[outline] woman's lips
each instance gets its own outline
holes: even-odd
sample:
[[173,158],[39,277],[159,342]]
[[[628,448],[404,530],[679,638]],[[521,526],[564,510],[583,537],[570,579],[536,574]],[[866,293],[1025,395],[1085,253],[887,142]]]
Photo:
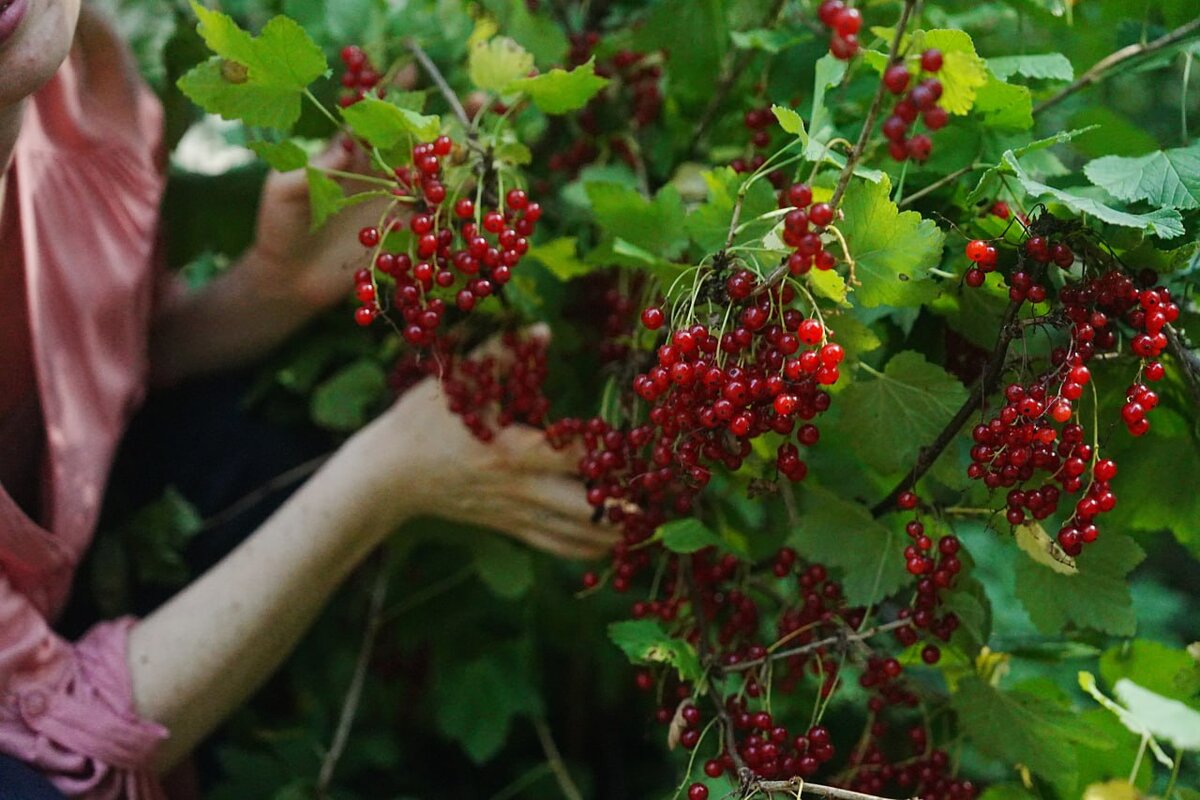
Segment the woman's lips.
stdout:
[[20,25],[25,15],[28,0],[0,0],[0,47],[4,44],[12,35]]

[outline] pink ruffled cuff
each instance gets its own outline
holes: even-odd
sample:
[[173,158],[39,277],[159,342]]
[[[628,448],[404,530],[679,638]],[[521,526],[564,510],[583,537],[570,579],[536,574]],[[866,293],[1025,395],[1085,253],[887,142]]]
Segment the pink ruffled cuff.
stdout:
[[96,626],[73,647],[59,639],[47,637],[40,643],[36,669],[14,676],[0,701],[0,749],[42,772],[64,794],[89,800],[166,800],[150,765],[159,743],[169,735],[165,727],[138,717],[134,709],[127,659],[128,634],[135,620],[127,618]]

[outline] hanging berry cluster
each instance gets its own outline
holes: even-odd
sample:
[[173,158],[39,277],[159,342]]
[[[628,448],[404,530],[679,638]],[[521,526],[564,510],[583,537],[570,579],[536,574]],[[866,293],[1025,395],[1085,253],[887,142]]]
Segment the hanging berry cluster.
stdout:
[[[917,643],[921,631],[925,631],[944,642],[949,640],[960,623],[956,613],[941,608],[944,602],[944,592],[952,588],[962,567],[958,554],[961,546],[960,540],[952,535],[945,536],[935,542],[927,533],[924,525],[917,514],[906,523],[905,532],[913,542],[905,547],[904,555],[907,570],[915,579],[915,597],[911,608],[900,609],[898,619],[912,619],[912,627],[899,628],[895,634],[898,641],[907,647]],[[919,497],[911,491],[905,491],[897,499],[897,507],[904,511],[918,511]],[[940,661],[941,651],[937,644],[929,643],[922,649],[921,656],[924,663],[932,665]]]
[[[1139,289],[1133,278],[1117,268],[1089,276],[1086,263],[1081,278],[1068,278],[1058,293],[1060,316],[1068,330],[1068,342],[1052,351],[1049,366],[1029,382],[1008,384],[1004,392],[1004,405],[988,420],[974,427],[968,477],[984,482],[989,489],[1006,488],[1006,519],[1014,525],[1055,515],[1064,496],[1076,495],[1073,510],[1056,537],[1065,554],[1075,556],[1099,535],[1096,518],[1115,507],[1117,499],[1110,482],[1118,475],[1115,460],[1100,457],[1100,430],[1087,431],[1087,420],[1076,407],[1093,379],[1089,364],[1098,352],[1115,350],[1120,340],[1117,322],[1124,321],[1133,333],[1129,340],[1130,351],[1143,361],[1136,380],[1129,386],[1120,418],[1131,435],[1140,436],[1149,429],[1148,412],[1158,404],[1158,395],[1146,385],[1163,378],[1163,366],[1156,360],[1168,343],[1163,329],[1180,314],[1167,289],[1151,286],[1158,279],[1152,272],[1139,276],[1146,287]],[[1051,264],[1070,271],[1076,263],[1076,255],[1067,242],[1036,234],[1025,241],[1022,255],[1044,269]],[[1023,259],[1009,277],[1011,299],[1017,303],[1046,301],[1046,289],[1023,269]],[[967,272],[967,284],[976,285],[971,273],[995,270],[998,256],[995,246],[976,239],[967,245],[967,257],[978,265]]]
[[[883,122],[882,131],[889,144],[889,153],[895,161],[911,160],[925,162],[932,153],[933,141],[927,133],[910,134],[910,129],[920,119],[929,132],[937,132],[949,122],[949,114],[938,103],[943,93],[943,85],[935,75],[941,71],[944,59],[940,50],[928,48],[918,57],[919,68],[914,76],[905,58],[887,67],[883,76],[883,84],[891,94],[904,97],[894,105],[891,115]],[[910,89],[914,77],[920,80]]]
[[955,777],[951,760],[947,752],[939,749],[929,750],[927,733],[924,727],[918,726],[911,727],[907,734],[909,753],[897,758],[903,750],[890,755],[878,738],[887,732],[887,726],[880,721],[872,726],[871,737],[856,763],[853,777],[848,786],[851,790],[880,796],[906,796],[947,800],[974,800],[980,791],[971,780]]
[[[380,303],[378,275],[386,276],[395,285],[394,306],[401,313],[403,338],[411,345],[426,347],[433,345],[446,313],[449,299],[460,312],[468,312],[507,283],[529,248],[529,240],[542,214],[540,204],[531,201],[523,189],[509,189],[504,199],[504,207],[483,208],[468,196],[447,203],[448,191],[443,181],[442,160],[453,155],[454,143],[445,135],[435,141],[416,145],[412,151],[412,165],[396,168],[397,196],[414,198],[419,209],[405,222],[396,217],[383,228],[369,227],[359,231],[360,244],[372,251],[374,271],[364,270],[355,275],[355,294],[362,304],[355,314],[359,324],[368,325],[385,309]],[[407,244],[398,250],[392,247],[393,235],[403,233],[406,227],[411,236],[394,238]]]
[[348,45],[341,50],[340,57],[345,68],[340,81],[344,91],[338,101],[340,106],[348,107],[357,103],[366,97],[368,93],[375,91],[378,97],[385,97],[385,90],[379,87],[381,76],[371,63],[366,53],[357,45]]
[[856,8],[849,6],[842,0],[823,0],[818,9],[818,18],[831,32],[829,48],[830,53],[840,60],[850,60],[858,53],[860,46],[857,35],[863,24],[862,13]]
[[833,207],[827,203],[814,203],[811,188],[805,184],[794,184],[779,194],[779,205],[781,209],[791,209],[784,217],[782,242],[795,250],[786,261],[789,273],[794,276],[806,274],[813,268],[824,271],[833,269],[838,264],[834,254],[826,250],[822,234],[833,221],[835,214]]
[[[740,174],[752,172],[762,167],[766,160],[763,152],[770,148],[772,140],[770,131],[776,120],[770,104],[745,111],[742,123],[749,134],[749,147],[754,151],[746,156],[734,158],[729,165],[734,171]],[[768,178],[774,189],[780,189],[787,183],[787,172],[777,168],[769,173]]]

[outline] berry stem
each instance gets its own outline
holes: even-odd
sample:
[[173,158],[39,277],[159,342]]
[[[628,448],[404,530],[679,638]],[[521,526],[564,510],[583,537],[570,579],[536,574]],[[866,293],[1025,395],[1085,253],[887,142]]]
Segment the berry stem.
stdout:
[[[836,209],[841,202],[858,162],[861,158],[872,133],[884,98],[887,93],[887,88],[882,76],[869,109],[857,142],[848,157],[839,179],[830,203]],[[912,13],[916,5],[916,0],[906,0],[889,50],[887,66],[895,63]]]
[[308,87],[304,91],[304,95],[318,111],[330,121],[336,129],[345,133],[350,134],[344,123],[336,118],[320,101],[312,92]]

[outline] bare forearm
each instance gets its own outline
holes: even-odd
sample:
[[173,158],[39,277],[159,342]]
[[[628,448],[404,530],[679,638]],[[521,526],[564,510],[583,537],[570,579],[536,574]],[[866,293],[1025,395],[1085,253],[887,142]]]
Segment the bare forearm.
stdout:
[[345,577],[379,544],[393,526],[395,516],[376,512],[380,505],[351,476],[358,474],[346,462],[359,456],[352,442],[241,546],[201,578],[133,628],[129,656],[135,700],[140,713],[167,726],[172,733],[160,754],[159,766],[166,769],[185,755],[253,692],[277,668]]
[[234,368],[250,363],[265,355],[312,318],[318,307],[306,300],[294,286],[262,279],[270,271],[262,269],[255,251],[251,250],[226,272],[203,289],[190,292],[180,285],[173,285],[154,324],[151,339],[152,380],[159,385],[170,384],[191,376]]

